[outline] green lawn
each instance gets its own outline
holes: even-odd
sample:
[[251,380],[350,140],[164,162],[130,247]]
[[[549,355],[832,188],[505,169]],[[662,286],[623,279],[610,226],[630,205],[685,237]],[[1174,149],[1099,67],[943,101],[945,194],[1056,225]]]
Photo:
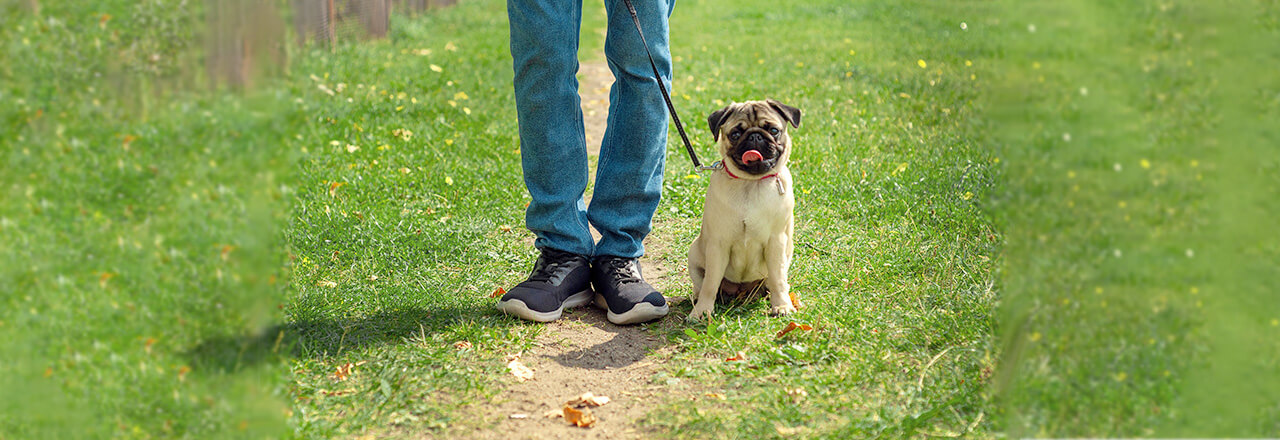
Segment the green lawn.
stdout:
[[200,22],[198,9],[177,10],[150,2],[45,2],[39,18],[8,3],[0,7],[0,238],[0,336],[4,341],[0,380],[5,398],[0,413],[0,438],[151,437],[204,438],[238,432],[252,437],[283,433],[288,402],[282,397],[282,365],[240,363],[237,346],[208,347],[198,355],[192,350],[206,341],[253,331],[281,319],[282,288],[288,284],[282,228],[292,185],[289,154],[276,146],[289,142],[303,115],[281,105],[284,97],[271,93],[244,97],[178,92],[191,51],[200,46],[190,27]]
[[[1123,5],[1087,0],[1048,3],[827,0],[786,3],[679,1],[671,21],[675,103],[704,159],[713,152],[703,117],[728,102],[773,97],[806,111],[790,164],[796,180],[796,256],[791,268],[792,286],[807,306],[789,318],[770,318],[764,303],[718,310],[710,323],[686,326],[687,300],[663,322],[643,326],[670,349],[653,385],[677,381],[724,400],[674,393],[639,421],[646,437],[709,438],[728,432],[753,437],[850,438],[1049,436],[1280,436],[1280,293],[1274,277],[1280,258],[1272,220],[1278,211],[1277,97],[1277,8],[1273,1],[1240,1],[1223,8],[1186,1]],[[413,17],[394,16],[391,39],[289,50],[288,72],[245,94],[199,91],[201,6],[117,1],[43,2],[39,17],[13,3],[0,8],[0,334],[1,438],[131,437],[440,437],[473,433],[507,416],[490,411],[510,385],[503,356],[528,349],[544,328],[496,313],[489,292],[521,281],[536,255],[522,226],[525,207],[503,1],[475,0]],[[665,294],[685,298],[684,255],[696,233],[707,179],[693,174],[674,133],[649,258],[672,270]],[[593,61],[602,48],[603,6],[588,3],[580,57]],[[781,339],[773,335],[791,320],[815,327]],[[354,372],[341,381],[333,374],[350,363]],[[741,350],[746,362],[723,361]]]
[[[788,321],[767,317],[762,304],[723,312],[705,327],[654,326],[678,351],[665,374],[725,393],[725,401],[693,407],[682,397],[654,410],[644,423],[669,436],[703,436],[722,429],[776,433],[775,428],[797,428],[811,435],[909,435],[916,432],[992,432],[981,416],[987,400],[980,390],[995,362],[991,347],[994,262],[1000,237],[978,206],[992,189],[994,159],[967,136],[974,130],[975,83],[959,54],[922,49],[876,35],[900,19],[924,29],[952,28],[952,23],[914,21],[907,9],[831,2],[768,14],[728,12],[713,4],[685,4],[673,18],[676,104],[694,122],[728,101],[775,97],[807,111],[791,166],[797,175],[797,257],[792,269],[794,287],[809,306],[792,319],[817,327],[805,337],[777,341],[772,336]],[[520,281],[535,255],[520,227],[527,196],[521,187],[509,62],[501,3],[474,2],[399,25],[391,41],[340,48],[338,54],[306,57],[294,69],[303,80],[302,112],[313,115],[304,131],[298,198],[288,232],[295,263],[296,298],[285,309],[300,338],[291,391],[299,403],[297,420],[304,432],[326,435],[362,432],[461,432],[506,416],[454,404],[500,398],[505,378],[501,356],[524,348],[542,328],[495,314],[488,292]],[[698,224],[706,179],[693,177],[676,144],[671,145],[665,197],[654,223],[666,254],[650,255],[678,272]],[[340,386],[352,391],[335,396],[330,374],[341,364],[361,362],[360,374]],[[589,9],[584,47],[598,46],[599,6]],[[741,34],[756,27],[770,27],[789,38]],[[705,146],[710,135],[702,124],[692,124],[691,135]],[[804,388],[811,398],[795,404],[786,392]],[[750,353],[748,362],[724,363],[736,351]],[[681,281],[667,295],[688,296],[689,288]],[[458,352],[452,342],[469,340],[477,349]],[[738,5],[740,11],[767,10],[767,3]],[[688,313],[687,303],[671,313],[677,319]],[[734,26],[697,26],[709,22],[733,22]]]

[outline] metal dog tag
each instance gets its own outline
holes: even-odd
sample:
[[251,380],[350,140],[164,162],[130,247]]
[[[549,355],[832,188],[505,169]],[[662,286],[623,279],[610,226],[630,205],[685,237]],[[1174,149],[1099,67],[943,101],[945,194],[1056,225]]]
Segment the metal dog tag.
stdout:
[[777,187],[779,195],[785,195],[786,192],[782,182],[780,178],[775,177],[775,183]]

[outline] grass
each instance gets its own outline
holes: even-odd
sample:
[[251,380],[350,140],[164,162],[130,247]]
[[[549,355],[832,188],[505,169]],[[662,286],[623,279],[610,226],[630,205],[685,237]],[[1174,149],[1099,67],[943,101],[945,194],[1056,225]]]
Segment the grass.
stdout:
[[[1275,309],[1276,291],[1266,275],[1280,263],[1259,221],[1275,211],[1276,181],[1254,173],[1275,167],[1274,157],[1252,146],[1275,135],[1253,124],[1233,124],[1233,114],[1257,104],[1252,93],[1274,93],[1274,80],[1228,72],[1252,62],[1275,63],[1276,47],[1243,42],[1250,32],[1275,33],[1275,25],[1251,16],[1275,17],[1274,5],[1255,2],[1208,6],[1190,2],[1126,4],[1077,3],[1009,5],[999,15],[970,23],[975,31],[1004,37],[981,40],[977,47],[991,51],[998,82],[985,101],[997,129],[993,132],[1007,162],[1007,191],[994,207],[1008,239],[1004,268],[1002,394],[1008,433],[1018,436],[1275,436],[1274,414],[1280,385],[1265,372],[1277,368]],[[1253,47],[1257,52],[1223,50],[1230,47]],[[1232,90],[1232,80],[1249,95]],[[1252,202],[1233,196],[1242,190]]]
[[[1227,10],[1177,0],[1163,4],[819,1],[785,5],[749,2],[679,2],[672,18],[675,102],[704,158],[712,151],[701,117],[731,101],[772,97],[805,110],[791,165],[796,178],[796,255],[791,270],[793,287],[807,306],[789,318],[768,318],[764,303],[720,310],[706,325],[685,326],[686,301],[649,329],[675,350],[652,383],[682,382],[725,399],[675,393],[639,422],[649,437],[700,438],[727,432],[754,437],[853,438],[1047,436],[1280,436],[1274,371],[1280,361],[1274,279],[1277,249],[1266,222],[1277,210],[1274,117],[1276,80],[1235,69],[1243,64],[1274,72],[1277,52],[1249,32],[1276,33],[1277,11],[1267,2],[1242,2]],[[535,255],[521,221],[524,205],[503,3],[477,0],[411,18],[395,16],[390,40],[291,50],[288,74],[244,95],[183,91],[205,80],[188,70],[200,53],[191,30],[202,12],[154,2],[47,2],[38,16],[8,4],[0,15],[0,190],[0,280],[3,389],[7,398],[0,414],[0,438],[464,436],[506,415],[487,412],[509,383],[501,358],[528,348],[543,327],[498,315],[488,293],[521,280]],[[680,270],[698,224],[706,179],[692,173],[674,136],[649,255],[676,273],[662,284],[671,298],[690,294]],[[603,7],[587,4],[580,56],[593,60],[602,49]],[[813,325],[812,331],[773,336],[790,321]]]
[[[798,177],[797,235],[802,244],[792,269],[794,286],[810,306],[792,319],[818,327],[811,334],[781,342],[771,337],[788,321],[767,317],[762,305],[723,311],[707,327],[653,326],[679,348],[662,379],[673,377],[725,392],[726,401],[694,409],[683,399],[657,409],[645,422],[664,436],[702,436],[718,430],[805,429],[811,435],[910,435],[917,432],[991,431],[979,418],[986,400],[979,390],[995,360],[991,350],[993,256],[999,238],[976,204],[993,187],[992,160],[963,136],[972,124],[968,111],[974,88],[960,57],[907,48],[876,48],[872,27],[855,32],[813,32],[806,29],[838,30],[851,17],[886,15],[892,21],[908,10],[828,3],[767,15],[726,16],[713,5],[684,5],[672,21],[678,107],[693,121],[730,101],[775,97],[807,111],[792,165]],[[373,432],[398,434],[463,432],[505,415],[482,413],[484,402],[502,397],[502,355],[521,350],[542,327],[513,321],[494,312],[488,292],[519,281],[535,255],[519,225],[527,196],[521,188],[509,64],[501,6],[479,1],[400,24],[392,41],[341,48],[336,56],[306,58],[297,70],[308,77],[301,112],[314,114],[301,143],[306,149],[289,241],[296,256],[297,298],[285,310],[299,326],[303,355],[294,361],[292,395],[299,400],[302,432],[323,436]],[[697,227],[706,180],[692,176],[673,143],[655,240],[670,243],[665,254],[651,256],[678,270]],[[736,40],[737,30],[695,25],[731,19],[747,28],[777,21],[791,38],[779,41],[763,35]],[[367,360],[338,397],[328,376],[339,366]],[[588,10],[583,47],[598,46],[601,11]],[[692,124],[691,134],[705,146],[710,136],[703,124]],[[805,388],[811,397],[795,404],[786,393]],[[737,350],[748,353],[748,362],[724,363]],[[688,296],[688,287],[678,282],[668,296]],[[470,341],[474,350],[456,352],[453,342]],[[922,56],[935,64],[929,71],[915,65]],[[688,313],[686,305],[671,312],[674,320]],[[456,400],[481,408],[457,410]],[[757,48],[740,57],[736,48]]]
[[[283,433],[286,402],[279,397],[281,368],[277,365],[238,366],[235,351],[194,354],[189,349],[210,338],[259,328],[279,318],[284,256],[279,236],[288,189],[287,157],[269,146],[285,140],[302,115],[277,107],[277,96],[236,97],[161,92],[172,85],[192,40],[190,34],[168,33],[198,20],[196,13],[131,2],[59,3],[46,5],[39,17],[5,4],[0,24],[4,49],[0,59],[0,189],[0,245],[2,249],[0,330],[4,338],[2,376],[6,397],[0,417],[0,438],[129,437],[207,437],[229,432],[260,436]],[[145,27],[119,17],[151,18]],[[151,49],[165,55],[159,63],[150,61]]]

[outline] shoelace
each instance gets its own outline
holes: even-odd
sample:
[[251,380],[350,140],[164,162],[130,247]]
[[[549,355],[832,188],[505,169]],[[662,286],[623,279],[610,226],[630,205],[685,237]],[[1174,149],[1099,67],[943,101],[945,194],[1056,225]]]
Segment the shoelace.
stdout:
[[529,278],[530,281],[549,282],[557,272],[559,268],[568,264],[572,259],[569,254],[564,254],[547,252],[543,260],[546,264],[540,264],[535,267],[534,271]]
[[640,282],[644,281],[639,274],[634,270],[630,260],[615,258],[615,259],[605,259],[605,270],[620,284],[626,284]]

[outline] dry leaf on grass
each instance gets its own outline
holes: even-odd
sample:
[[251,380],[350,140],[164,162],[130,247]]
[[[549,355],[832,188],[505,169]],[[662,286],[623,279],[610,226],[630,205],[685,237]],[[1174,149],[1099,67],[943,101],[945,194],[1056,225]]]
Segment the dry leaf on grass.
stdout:
[[716,393],[708,392],[704,394],[707,397],[719,400],[726,400],[727,398],[726,396],[720,393]]
[[366,360],[354,363],[347,363],[337,367],[332,376],[336,381],[346,381],[354,372],[354,368],[368,362]]
[[779,424],[775,424],[775,429],[778,435],[782,437],[789,437],[806,434],[807,432],[807,428],[803,426],[792,427],[786,426]]
[[564,416],[564,412],[563,409],[551,409],[544,413],[544,417],[549,418],[560,418]]
[[798,310],[803,306],[798,299],[794,291],[789,291],[788,293],[792,306]]
[[102,272],[99,277],[99,283],[100,287],[105,288],[109,280],[115,276],[115,274],[108,272]]
[[462,340],[464,341],[459,341],[454,343],[454,348],[460,350],[468,349],[472,348],[472,344],[468,341]]
[[566,404],[563,408],[563,414],[566,421],[570,424],[580,427],[592,427],[597,420],[588,408],[584,408],[580,410],[574,408]]
[[500,297],[506,293],[506,291],[501,287],[497,287],[489,296],[489,298],[496,298]]
[[803,388],[787,389],[786,392],[789,397],[790,396],[795,403],[799,403],[807,399],[808,395],[807,391]]
[[735,356],[728,358],[725,359],[726,362],[735,361],[742,361],[746,360],[746,357],[744,352],[740,351],[735,354]]
[[519,361],[519,355],[515,355],[514,357],[509,357],[507,367],[512,375],[516,377],[518,381],[523,382],[533,378],[533,371],[529,368]]
[[807,331],[812,330],[812,327],[806,324],[798,324],[794,322],[790,322],[785,328],[776,334],[775,338],[780,338],[789,333],[795,330],[800,330]]
[[349,388],[347,389],[331,391],[323,389],[319,390],[321,394],[327,397],[341,396],[354,393],[357,391],[354,389]]

